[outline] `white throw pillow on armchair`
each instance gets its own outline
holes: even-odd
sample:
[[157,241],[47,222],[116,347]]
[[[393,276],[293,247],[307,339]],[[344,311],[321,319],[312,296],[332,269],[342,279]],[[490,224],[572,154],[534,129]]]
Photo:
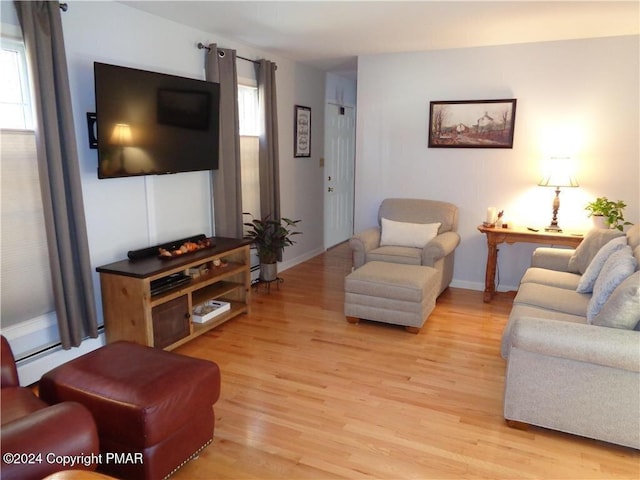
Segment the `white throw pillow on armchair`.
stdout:
[[381,220],[381,235],[380,246],[399,246],[419,248],[423,247],[436,236],[442,223],[421,224],[404,222],[399,222],[387,219],[383,217]]

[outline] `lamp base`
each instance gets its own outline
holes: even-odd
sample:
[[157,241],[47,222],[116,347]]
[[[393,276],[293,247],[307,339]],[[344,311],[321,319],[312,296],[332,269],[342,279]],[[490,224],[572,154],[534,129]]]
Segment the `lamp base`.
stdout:
[[552,224],[544,228],[546,232],[551,232],[560,233],[563,231],[557,224]]

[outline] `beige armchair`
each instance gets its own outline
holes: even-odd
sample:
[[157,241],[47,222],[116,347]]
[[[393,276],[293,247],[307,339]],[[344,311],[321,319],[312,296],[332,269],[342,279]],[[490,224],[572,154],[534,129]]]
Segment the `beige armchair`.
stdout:
[[[453,277],[454,252],[460,241],[460,237],[457,232],[458,208],[450,203],[432,200],[418,199],[388,198],[381,203],[378,214],[378,226],[369,228],[353,236],[349,241],[353,254],[353,265],[356,269],[371,261],[377,261],[428,266],[436,268],[440,274],[438,295],[448,287]],[[433,228],[434,238],[421,245],[419,240],[429,228]]]

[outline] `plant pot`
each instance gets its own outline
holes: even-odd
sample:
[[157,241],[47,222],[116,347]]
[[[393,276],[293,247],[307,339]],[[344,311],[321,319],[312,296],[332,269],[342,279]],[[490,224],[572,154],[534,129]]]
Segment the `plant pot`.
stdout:
[[592,215],[592,220],[594,228],[601,229],[610,229],[610,225],[607,223],[607,219],[605,216],[601,215]]
[[260,280],[262,281],[269,282],[273,281],[277,279],[277,263],[260,263]]

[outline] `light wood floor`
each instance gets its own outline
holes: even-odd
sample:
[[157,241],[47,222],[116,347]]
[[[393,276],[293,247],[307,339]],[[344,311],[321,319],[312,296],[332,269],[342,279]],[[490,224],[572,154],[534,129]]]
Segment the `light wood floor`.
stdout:
[[269,293],[262,289],[252,296],[252,312],[231,321],[179,348],[177,352],[217,362],[222,372],[222,396],[215,406],[216,424],[213,443],[198,458],[184,466],[173,478],[178,479],[509,479],[640,479],[640,455],[638,451],[535,427],[522,431],[507,427],[502,416],[502,395],[505,363],[498,354],[501,333],[514,295],[499,294],[492,304],[483,304],[481,292],[450,288],[439,298],[436,308],[419,334],[407,333],[403,328],[368,322],[352,325],[343,317],[343,282],[351,264],[348,247],[344,244],[280,274],[286,281]]

